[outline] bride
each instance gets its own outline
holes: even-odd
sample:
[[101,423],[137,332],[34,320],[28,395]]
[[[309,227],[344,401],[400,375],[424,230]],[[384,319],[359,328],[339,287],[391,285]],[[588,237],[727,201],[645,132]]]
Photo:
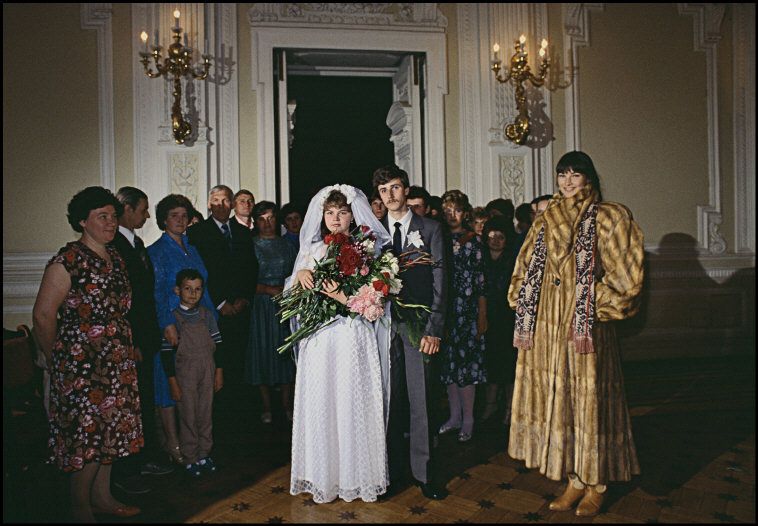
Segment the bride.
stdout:
[[[368,502],[376,501],[377,496],[386,492],[388,480],[385,428],[388,397],[388,320],[378,320],[372,323],[360,316],[353,318],[338,316],[337,320],[300,342],[296,350],[297,362],[292,441],[291,494],[310,493],[316,503],[327,503],[338,497],[348,502],[358,498]],[[300,233],[300,249],[292,274],[285,284],[285,288],[296,286],[313,288],[313,263],[324,256],[327,247],[323,239],[329,233],[349,233],[355,224],[368,226],[377,238],[375,245],[377,253],[390,242],[389,236],[373,214],[365,194],[360,190],[348,185],[337,185],[324,188],[311,200]],[[347,297],[341,292],[336,292],[337,283],[324,283],[325,294],[345,304]]]

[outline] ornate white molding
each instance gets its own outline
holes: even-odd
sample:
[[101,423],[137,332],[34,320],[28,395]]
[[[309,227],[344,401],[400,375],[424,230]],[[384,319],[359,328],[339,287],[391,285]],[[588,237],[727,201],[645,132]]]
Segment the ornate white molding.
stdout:
[[[276,200],[276,169],[274,125],[276,116],[274,105],[274,91],[277,87],[273,75],[273,48],[415,52],[426,54],[426,110],[425,151],[427,155],[427,189],[438,196],[445,191],[445,158],[444,96],[447,92],[447,61],[444,28],[447,22],[437,9],[436,4],[411,4],[414,23],[398,23],[389,26],[360,24],[361,18],[338,13],[340,9],[348,9],[345,4],[326,4],[330,9],[320,12],[335,14],[328,20],[316,17],[304,19],[294,11],[287,13],[288,6],[293,9],[308,5],[312,11],[317,4],[257,4],[247,12],[251,28],[252,88],[256,93],[258,122],[259,199]],[[438,24],[432,28],[423,21],[429,17],[434,12]],[[342,15],[343,24],[335,22]]]
[[[170,109],[173,101],[170,82],[165,78],[151,79],[147,77],[139,60],[140,42],[135,38],[132,46],[134,107],[134,147],[135,185],[145,191],[152,206],[168,194],[181,188],[200,210],[205,210],[207,190],[217,184],[225,184],[234,189],[239,189],[239,136],[238,113],[236,4],[183,4],[182,13],[186,13],[187,25],[195,28],[189,38],[200,40],[208,39],[212,61],[211,72],[206,80],[183,81],[183,111],[190,114],[195,133],[193,140],[181,145],[174,143],[170,123]],[[144,29],[152,36],[157,30],[161,42],[165,45],[169,39],[168,29],[174,21],[170,14],[175,4],[132,4],[132,33],[137,35]],[[179,187],[176,178],[176,158],[189,155],[197,160],[193,189],[186,186],[187,180]],[[140,235],[149,243],[161,234],[154,221],[148,221]],[[188,99],[193,101],[189,108],[186,104]]]
[[100,147],[100,180],[101,186],[115,191],[115,154],[114,105],[112,35],[112,3],[82,3],[81,8],[81,23],[82,29],[92,29],[96,31],[97,37],[98,106]]
[[528,138],[525,146],[516,145],[503,136],[503,126],[514,118],[516,113],[513,86],[496,82],[491,70],[491,46],[496,42],[500,44],[505,57],[510,57],[512,43],[522,33],[526,34],[528,48],[537,49],[536,43],[547,34],[547,7],[545,3],[531,4],[468,4],[462,3],[457,6],[458,30],[460,114],[461,188],[472,202],[485,203],[496,197],[512,197],[501,193],[511,186],[503,187],[501,157],[519,156],[523,159],[524,171],[522,201],[552,190],[552,149],[549,144],[553,134],[542,133],[550,126],[550,95],[545,89],[528,89],[529,117],[535,119],[534,133]]
[[697,4],[682,3],[677,4],[680,15],[693,16],[694,32],[694,51],[705,51],[706,58],[707,109],[708,127],[708,155],[709,201],[708,205],[698,205],[698,240],[702,248],[713,254],[721,254],[726,252],[727,246],[725,239],[719,230],[719,226],[722,222],[720,189],[721,185],[719,164],[718,103],[717,46],[721,39],[720,30],[726,8],[726,4],[704,3]]
[[414,30],[443,31],[447,27],[448,21],[436,7],[435,3],[277,3],[259,3],[249,11],[249,20],[251,24],[264,23],[271,26],[280,25],[287,27],[291,24],[303,25],[312,24],[319,27],[328,26],[340,27],[349,26],[371,26],[373,30],[385,28],[395,30],[407,27]]
[[3,255],[3,314],[30,314],[39,288],[46,264],[55,254],[51,253],[12,253]]
[[499,170],[500,180],[500,196],[504,198],[509,199],[517,206],[521,203],[525,202],[525,182],[526,178],[524,157],[520,156],[508,156],[500,155],[500,162]]
[[413,171],[411,136],[412,138],[412,110],[407,102],[397,101],[391,105],[386,121],[387,126],[391,129],[390,141],[394,144],[395,160],[395,164],[409,174]]
[[579,101],[580,87],[580,75],[578,53],[578,47],[590,47],[590,29],[589,16],[591,11],[602,12],[606,6],[602,3],[563,3],[562,8],[563,24],[563,46],[566,63],[571,64],[573,68],[571,85],[566,88],[565,97],[566,125],[566,144],[567,150],[581,150],[581,134]]
[[733,91],[733,124],[735,191],[735,253],[755,253],[756,232],[755,227],[756,190],[755,186],[756,170],[755,147],[756,142],[755,113],[755,59],[756,55],[755,38],[755,4],[742,4],[732,3],[733,38],[732,47],[734,76]]

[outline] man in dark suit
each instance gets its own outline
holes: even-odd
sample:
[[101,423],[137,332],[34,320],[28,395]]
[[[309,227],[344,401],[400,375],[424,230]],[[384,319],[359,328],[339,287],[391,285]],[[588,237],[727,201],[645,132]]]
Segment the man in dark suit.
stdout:
[[233,196],[232,190],[223,184],[210,189],[208,207],[212,215],[207,219],[190,227],[187,232],[190,244],[196,247],[208,271],[208,290],[212,300],[219,312],[219,326],[223,341],[216,355],[217,367],[225,369],[227,378],[233,383],[241,384],[245,350],[247,345],[250,320],[250,304],[255,293],[258,274],[258,264],[251,232],[235,220],[230,220]]
[[154,296],[154,277],[153,268],[143,241],[134,231],[142,227],[150,216],[147,195],[139,189],[126,186],[118,190],[117,197],[124,207],[124,211],[119,220],[119,229],[112,243],[124,260],[132,291],[132,303],[127,318],[131,324],[137,369],[145,446],[140,455],[127,457],[117,462],[113,477],[115,485],[128,493],[143,493],[150,489],[134,477],[138,473],[145,475],[157,475],[171,473],[174,468],[157,460],[160,454],[159,441],[156,432],[154,397],[153,360],[160,347],[161,337],[157,319]]
[[[373,185],[388,210],[382,222],[393,239],[393,250],[396,255],[415,249],[430,253],[433,265],[417,265],[404,271],[402,275],[403,287],[399,296],[404,303],[427,305],[431,311],[428,315],[415,309],[393,310],[393,337],[391,347],[391,394],[387,442],[389,463],[390,491],[394,493],[405,469],[405,441],[403,435],[406,427],[410,434],[410,465],[414,483],[420,487],[425,497],[433,499],[443,499],[448,495],[443,485],[439,484],[436,465],[433,461],[437,419],[434,413],[434,404],[440,390],[440,381],[435,369],[434,355],[438,353],[444,326],[445,312],[447,256],[440,224],[433,220],[414,214],[408,206],[409,179],[406,172],[394,165],[376,169],[373,175]],[[416,345],[410,339],[420,328],[422,336]]]

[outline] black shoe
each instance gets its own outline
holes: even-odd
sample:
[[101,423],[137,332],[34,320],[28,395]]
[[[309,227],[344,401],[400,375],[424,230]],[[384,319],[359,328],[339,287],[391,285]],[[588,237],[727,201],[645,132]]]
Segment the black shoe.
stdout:
[[149,493],[152,489],[144,483],[141,478],[136,476],[121,480],[113,480],[112,483],[115,487],[128,494],[137,495]]
[[443,488],[437,487],[431,483],[424,483],[414,479],[413,483],[420,488],[422,493],[426,498],[436,500],[441,500],[445,499],[448,495],[447,489]]
[[169,474],[174,472],[174,467],[170,465],[166,464],[162,464],[156,461],[151,461],[143,464],[140,469],[140,475],[162,475]]

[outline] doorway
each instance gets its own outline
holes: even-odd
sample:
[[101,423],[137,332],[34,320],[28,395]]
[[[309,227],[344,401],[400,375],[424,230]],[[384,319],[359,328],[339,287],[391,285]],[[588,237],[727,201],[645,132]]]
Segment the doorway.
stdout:
[[287,85],[287,100],[296,104],[292,141],[289,151],[289,178],[290,200],[304,209],[313,195],[322,187],[338,183],[350,184],[363,190],[370,200],[372,191],[371,180],[374,169],[394,162],[394,149],[390,137],[391,132],[386,123],[387,115],[393,102],[391,77],[309,76],[296,75],[290,72]]

